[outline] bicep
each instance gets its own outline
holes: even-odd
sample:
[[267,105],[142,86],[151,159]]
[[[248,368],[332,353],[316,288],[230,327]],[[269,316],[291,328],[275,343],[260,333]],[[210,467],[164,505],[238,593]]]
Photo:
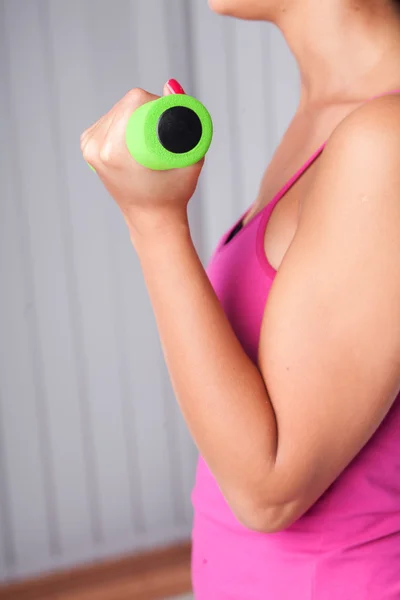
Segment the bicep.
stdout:
[[[278,439],[275,469],[282,482],[281,493],[287,502],[298,500],[305,511],[325,491],[368,441],[385,417],[398,392],[400,377],[400,274],[398,266],[400,245],[400,181],[391,164],[378,164],[362,154],[354,157],[354,143],[337,162],[333,143],[303,209],[297,233],[277,275],[270,293],[263,320],[259,352],[260,367],[276,415]],[[357,167],[366,163],[371,167],[361,177]]]

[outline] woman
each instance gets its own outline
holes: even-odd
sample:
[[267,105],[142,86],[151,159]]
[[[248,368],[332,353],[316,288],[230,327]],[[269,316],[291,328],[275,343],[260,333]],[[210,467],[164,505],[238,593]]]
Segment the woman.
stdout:
[[[281,29],[298,63],[302,81],[300,105],[262,181],[258,198],[242,218],[222,237],[205,273],[191,240],[186,209],[197,183],[202,164],[181,171],[151,172],[135,164],[124,146],[126,122],[134,109],[156,97],[135,89],[81,137],[84,157],[95,169],[122,211],[140,261],[154,310],[170,375],[181,408],[201,455],[194,494],[193,577],[196,600],[400,600],[400,402],[398,398],[400,375],[400,123],[400,77],[400,2],[389,0],[210,0],[212,10],[226,15],[274,22]],[[171,80],[164,93],[180,91]]]

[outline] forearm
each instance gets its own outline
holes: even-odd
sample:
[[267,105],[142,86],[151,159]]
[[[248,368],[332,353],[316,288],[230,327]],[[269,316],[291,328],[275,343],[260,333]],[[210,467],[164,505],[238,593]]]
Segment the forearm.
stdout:
[[176,396],[194,440],[217,480],[226,498],[234,505],[245,504],[248,492],[255,497],[265,493],[268,475],[272,470],[275,459],[277,440],[275,416],[259,371],[243,350],[222,309],[192,243],[188,226],[181,223],[162,232],[160,228],[155,236],[146,236],[134,241],[139,257],[158,326],[165,357]]

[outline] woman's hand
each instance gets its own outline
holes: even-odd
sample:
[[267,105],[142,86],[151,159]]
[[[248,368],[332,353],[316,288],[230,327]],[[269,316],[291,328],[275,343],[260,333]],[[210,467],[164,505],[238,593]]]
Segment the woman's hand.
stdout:
[[[187,205],[195,190],[204,161],[190,167],[166,171],[152,171],[138,164],[129,153],[125,140],[126,127],[131,114],[142,105],[159,98],[141,89],[132,89],[108,113],[81,135],[81,148],[84,158],[96,171],[104,185],[118,205],[129,228],[133,243],[139,237],[146,236],[177,223],[187,223]],[[164,96],[174,92],[174,87],[167,83],[164,88]]]

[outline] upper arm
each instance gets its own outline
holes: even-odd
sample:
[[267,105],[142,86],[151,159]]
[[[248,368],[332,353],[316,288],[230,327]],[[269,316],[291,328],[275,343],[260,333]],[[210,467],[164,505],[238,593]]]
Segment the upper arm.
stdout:
[[277,274],[266,307],[262,327],[259,352],[260,367],[276,415],[278,438],[275,468],[277,503],[292,505],[292,515],[296,518],[306,511],[330,485],[363,447],[376,430],[389,410],[399,390],[400,372],[400,99],[386,98],[361,108],[338,127],[322,155],[314,183],[304,203],[297,232]]

